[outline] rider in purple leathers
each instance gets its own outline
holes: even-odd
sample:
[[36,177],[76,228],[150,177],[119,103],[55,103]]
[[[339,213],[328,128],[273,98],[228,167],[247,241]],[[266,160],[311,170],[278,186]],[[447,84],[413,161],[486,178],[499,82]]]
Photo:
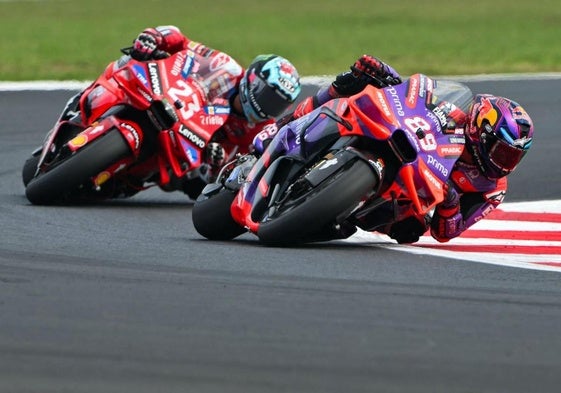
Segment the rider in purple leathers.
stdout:
[[[445,200],[437,205],[431,217],[412,217],[389,225],[379,231],[387,234],[399,243],[414,243],[429,229],[432,236],[440,242],[446,242],[458,236],[469,227],[485,217],[502,202],[507,190],[507,175],[511,174],[531,146],[534,130],[532,120],[524,109],[517,103],[506,98],[485,94],[474,95],[466,85],[460,85],[464,91],[461,102],[444,102],[436,103],[447,116],[447,128],[452,132],[457,130],[465,135],[466,145],[451,174],[445,188]],[[286,121],[303,116],[331,99],[350,96],[361,91],[373,77],[388,85],[395,85],[402,82],[398,73],[391,67],[375,57],[364,55],[356,61],[349,71],[339,74],[331,84],[300,103],[292,115]],[[258,136],[254,143],[262,150]]]

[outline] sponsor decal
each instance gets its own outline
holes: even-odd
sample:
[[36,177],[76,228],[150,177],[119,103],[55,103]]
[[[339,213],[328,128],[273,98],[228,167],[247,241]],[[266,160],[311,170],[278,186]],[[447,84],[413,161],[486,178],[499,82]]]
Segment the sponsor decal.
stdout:
[[369,161],[375,168],[378,172],[378,174],[379,174],[381,178],[383,173],[385,165],[383,160],[381,159],[383,158],[379,158],[375,160],[369,160]]
[[214,115],[229,114],[230,112],[230,107],[228,106],[223,106],[211,105],[213,106],[208,106],[204,108],[205,113],[209,114],[210,115]]
[[454,156],[460,156],[463,151],[463,146],[449,145],[439,145],[437,149],[439,156],[445,157]]
[[519,146],[520,148],[524,148],[526,145],[532,141],[532,138],[524,137],[522,138],[521,138],[514,140],[513,145],[515,146]]
[[392,87],[386,89],[386,90],[391,96],[392,102],[393,100],[394,107],[398,115],[402,117],[405,115],[401,101],[396,89],[392,85]]
[[280,77],[278,80],[280,85],[290,92],[293,93],[294,93],[295,89],[295,87],[294,83],[290,80],[286,78]]
[[139,88],[136,89],[138,93],[143,96],[146,100],[150,102],[152,99],[150,95],[141,89]]
[[140,145],[140,139],[138,131],[131,125],[127,123],[123,122],[119,124],[121,125],[119,126],[129,131],[129,134],[127,134],[127,139],[133,141],[135,145],[135,149],[138,149]]
[[437,132],[441,133],[442,132],[442,128],[440,120],[432,111],[428,110],[427,110],[426,114],[428,118],[430,118],[434,124]]
[[491,126],[494,126],[498,118],[498,112],[493,106],[488,98],[483,98],[480,105],[479,111],[477,114],[476,122],[478,127],[482,127],[481,126],[484,120],[487,120]]
[[101,186],[104,183],[111,178],[111,174],[107,171],[103,171],[96,176],[94,180],[94,185],[97,187]]
[[424,169],[422,173],[423,173],[424,176],[428,183],[432,184],[436,189],[440,190],[442,189],[442,185],[440,181],[432,174],[432,172],[427,169]]
[[427,160],[428,164],[432,166],[440,172],[443,176],[448,177],[449,172],[447,168],[438,160],[433,156],[429,154],[428,156],[427,154]]
[[336,165],[338,162],[337,158],[335,157],[323,162],[322,165],[317,169],[321,170],[326,169],[331,166]]
[[437,106],[432,109],[432,111],[437,117],[442,127],[446,127],[447,123],[447,117],[443,110],[439,107]]
[[178,132],[182,135],[189,141],[201,149],[205,147],[206,143],[203,138],[202,138],[192,131],[183,125],[182,124]]
[[68,145],[73,148],[79,148],[83,146],[88,142],[88,139],[85,135],[81,133],[68,142]]
[[162,95],[162,90],[161,83],[159,75],[159,69],[157,63],[149,63],[148,66],[150,81],[154,94],[158,95]]
[[224,119],[222,116],[216,115],[201,115],[200,118],[200,124],[206,126],[220,126],[224,124]]
[[503,200],[506,194],[504,190],[498,190],[500,191],[491,192],[486,194],[485,196],[487,200],[491,201],[496,205],[500,204]]
[[417,76],[410,78],[409,83],[408,90],[406,100],[406,104],[409,108],[413,108],[416,107],[417,103],[417,99],[419,92],[419,80]]
[[219,68],[223,67],[223,66],[231,61],[231,57],[223,53],[219,53],[212,59],[209,66],[209,70],[212,72]]
[[449,141],[450,143],[461,144],[465,144],[465,136],[451,136],[449,137]]
[[429,78],[425,78],[426,80],[426,91],[430,92],[434,89],[433,80]]
[[288,75],[292,75],[296,73],[296,70],[294,66],[289,63],[285,61],[282,61],[280,65],[280,71]]
[[419,91],[418,96],[422,98],[425,97],[426,93],[427,85],[427,79],[424,75],[420,75],[419,84]]
[[133,67],[134,74],[137,79],[141,81],[142,84],[148,88],[149,84],[147,76],[143,67],[136,63]]
[[178,52],[173,64],[170,72],[173,76],[177,76],[180,74],[187,56],[182,52]]
[[184,140],[180,138],[180,143],[183,149],[186,153],[188,159],[190,163],[194,165],[198,162],[200,155],[199,156],[199,151],[196,149],[190,144]]
[[94,125],[96,126],[87,133],[90,135],[95,135],[99,133],[100,133],[105,130],[105,127],[101,125],[95,123],[98,123],[96,122],[91,124],[93,125],[91,126],[95,126]]
[[195,54],[193,51],[189,50],[187,52],[187,57],[181,71],[181,75],[185,80],[189,75],[194,69],[196,63],[195,58]]
[[377,90],[379,91],[376,91],[376,95],[380,104],[381,108],[383,111],[386,117],[390,118],[392,117],[392,113],[389,106],[385,96],[381,90]]

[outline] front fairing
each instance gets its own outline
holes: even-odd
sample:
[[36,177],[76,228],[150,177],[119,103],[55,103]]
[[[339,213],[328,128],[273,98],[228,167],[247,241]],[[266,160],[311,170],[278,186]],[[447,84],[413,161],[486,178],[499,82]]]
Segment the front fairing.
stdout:
[[232,214],[235,220],[252,231],[256,231],[259,225],[258,221],[263,210],[267,206],[271,191],[271,185],[277,181],[282,183],[282,179],[289,179],[324,153],[326,148],[332,145],[340,138],[339,128],[341,119],[329,107],[323,107],[315,110],[309,114],[290,123],[281,128],[253,166],[241,187],[236,200],[232,207]]
[[[465,140],[462,128],[450,128],[449,119],[445,111],[452,108],[440,105],[444,98],[456,100],[469,97],[469,88],[460,89],[450,88],[445,82],[443,88],[438,87],[441,84],[422,74],[416,74],[399,85],[380,89],[367,87],[364,93],[353,96],[349,99],[353,114],[349,120],[353,123],[353,130],[361,130],[365,136],[379,140],[385,138],[398,160],[397,175],[385,192],[384,198],[388,200],[405,200],[410,202],[412,211],[420,216],[426,214],[444,198],[444,184],[448,179],[457,160],[463,151]],[[436,96],[437,91],[441,96]]]

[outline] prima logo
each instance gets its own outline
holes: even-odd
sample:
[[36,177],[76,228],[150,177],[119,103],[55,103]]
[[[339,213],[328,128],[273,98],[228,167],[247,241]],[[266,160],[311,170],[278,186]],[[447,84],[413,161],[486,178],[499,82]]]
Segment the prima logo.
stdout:
[[447,168],[439,161],[434,157],[431,155],[427,155],[427,160],[429,165],[431,165],[440,172],[443,176],[447,177],[449,172]]
[[387,90],[390,94],[392,98],[393,103],[398,115],[403,117],[405,115],[401,101],[396,89],[393,86],[387,89]]

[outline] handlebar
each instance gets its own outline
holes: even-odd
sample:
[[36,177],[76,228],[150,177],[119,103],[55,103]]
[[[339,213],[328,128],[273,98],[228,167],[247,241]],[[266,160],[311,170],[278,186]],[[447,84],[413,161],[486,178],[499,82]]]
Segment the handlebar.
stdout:
[[368,74],[365,73],[352,66],[351,69],[356,77],[361,80],[368,84],[378,88],[382,88],[395,85],[400,83],[401,81],[397,79],[390,75],[387,75],[383,78],[376,75]]

